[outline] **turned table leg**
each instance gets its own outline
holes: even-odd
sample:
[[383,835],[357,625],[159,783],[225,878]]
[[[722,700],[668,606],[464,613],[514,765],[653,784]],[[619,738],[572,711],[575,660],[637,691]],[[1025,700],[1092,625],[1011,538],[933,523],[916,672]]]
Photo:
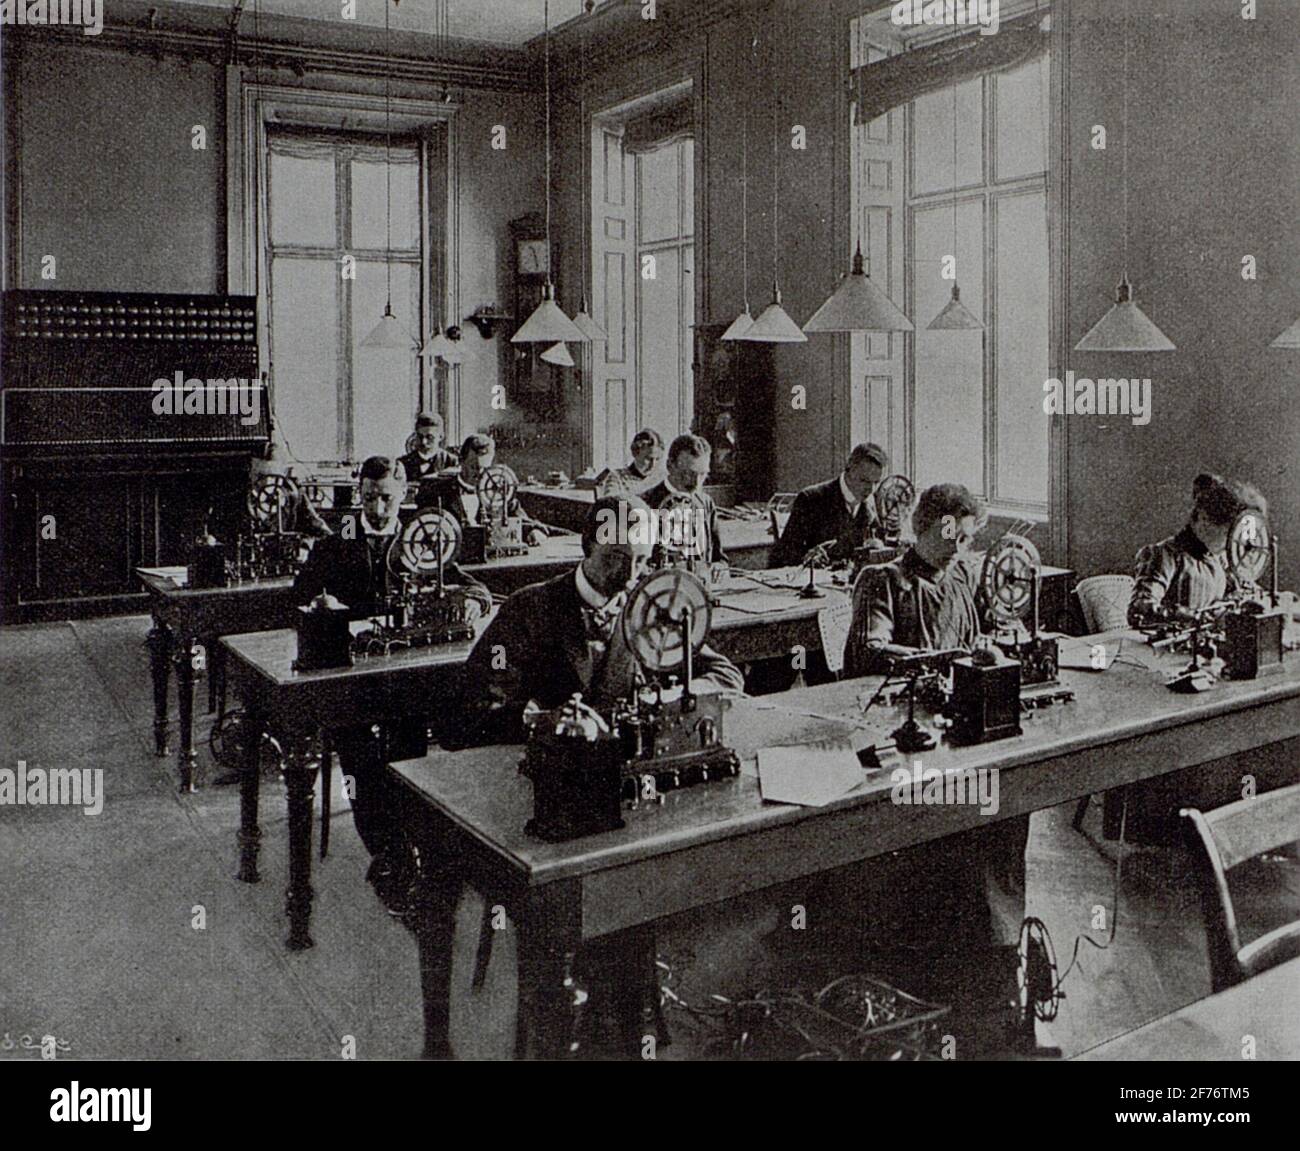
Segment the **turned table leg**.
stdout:
[[288,946],[291,950],[302,950],[314,946],[309,932],[312,897],[311,869],[312,806],[318,763],[304,740],[287,749],[285,775],[288,798],[289,876],[287,904],[290,927]]
[[238,880],[247,883],[259,882],[258,859],[261,834],[258,818],[260,779],[260,744],[264,724],[261,715],[249,706],[245,713],[243,726],[245,737],[240,774],[240,827],[238,835],[239,857]]
[[170,627],[155,613],[154,624],[147,637],[154,699],[154,729],[155,754],[160,757],[167,755],[168,695],[173,638]]
[[197,791],[199,784],[195,772],[197,758],[193,745],[194,669],[195,647],[193,640],[187,640],[178,645],[176,656],[179,718],[179,743],[177,759],[182,791],[190,792]]

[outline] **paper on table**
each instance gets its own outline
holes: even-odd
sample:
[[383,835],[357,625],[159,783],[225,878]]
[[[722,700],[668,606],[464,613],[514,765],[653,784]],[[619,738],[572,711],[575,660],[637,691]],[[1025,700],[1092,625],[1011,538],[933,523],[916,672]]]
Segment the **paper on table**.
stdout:
[[1103,671],[1109,668],[1119,653],[1122,640],[1118,639],[1100,640],[1086,637],[1076,639],[1062,640],[1059,646],[1058,657],[1059,668],[1066,669]]
[[840,598],[821,608],[818,613],[818,625],[824,656],[830,670],[837,673],[843,669],[845,649],[850,630],[853,613],[852,601],[848,598]]
[[771,747],[758,749],[757,756],[761,793],[765,801],[820,807],[846,795],[865,780],[866,776],[850,743],[846,740],[833,740],[791,747]]

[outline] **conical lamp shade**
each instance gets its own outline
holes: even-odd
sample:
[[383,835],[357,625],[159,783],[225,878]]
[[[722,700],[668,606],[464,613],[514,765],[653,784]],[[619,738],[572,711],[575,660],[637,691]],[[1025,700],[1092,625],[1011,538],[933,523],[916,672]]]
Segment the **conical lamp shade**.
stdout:
[[782,307],[779,287],[774,282],[773,289],[773,301],[754,321],[748,330],[739,339],[752,342],[777,343],[807,342],[807,337]]
[[573,322],[586,336],[589,341],[598,341],[607,339],[607,333],[594,319],[589,312],[586,301],[584,301],[582,309],[573,318]]
[[1300,319],[1298,319],[1291,326],[1280,334],[1275,340],[1271,342],[1270,347],[1281,349],[1300,349]]
[[754,319],[747,304],[745,310],[741,313],[737,317],[726,330],[720,338],[725,341],[734,341],[743,339],[745,335],[752,327]]
[[557,366],[572,367],[575,362],[566,344],[562,342],[558,342],[542,353],[540,357],[543,361]]
[[391,305],[386,305],[384,313],[380,320],[361,341],[362,347],[410,350],[415,345],[412,337],[401,326],[391,311]]
[[464,352],[438,328],[432,338],[426,342],[421,351],[422,356],[430,359],[439,358],[449,365],[462,363],[464,359]]
[[818,309],[804,326],[804,332],[913,331],[913,325],[907,317],[865,273],[860,245],[855,254],[851,272],[842,278],[832,294]]
[[966,331],[985,330],[982,322],[961,303],[959,286],[954,282],[951,300],[927,327],[928,330]]
[[1140,309],[1132,299],[1132,287],[1125,277],[1118,286],[1116,303],[1085,335],[1075,346],[1075,350],[1102,352],[1154,352],[1175,350],[1175,346],[1164,334]]
[[588,337],[563,312],[555,302],[553,285],[548,281],[543,287],[543,294],[538,306],[516,333],[511,338],[511,343],[528,343],[533,342],[551,344],[571,341],[586,342]]

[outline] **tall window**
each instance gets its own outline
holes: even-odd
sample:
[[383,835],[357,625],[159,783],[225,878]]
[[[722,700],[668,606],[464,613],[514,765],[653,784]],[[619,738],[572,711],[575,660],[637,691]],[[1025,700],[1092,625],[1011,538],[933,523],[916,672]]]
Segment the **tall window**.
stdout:
[[692,325],[694,321],[694,142],[690,138],[673,140],[637,155],[637,292],[639,353],[637,371],[640,388],[640,422],[658,429],[667,441],[690,424],[692,369]]
[[[419,360],[413,347],[421,332],[422,210],[420,149],[414,142],[395,139],[387,155],[381,138],[276,129],[268,132],[267,180],[270,353],[274,371],[276,418],[292,452],[303,461],[354,459],[399,450],[420,394]],[[411,351],[368,348],[360,344],[384,312],[390,266],[393,313],[413,338]],[[391,225],[385,215],[391,177]]]
[[690,124],[694,106],[677,96],[669,111],[607,112],[592,124],[592,269],[594,314],[609,336],[592,344],[591,451],[596,468],[626,464],[629,441],[640,427],[653,427],[668,441],[690,426],[693,411],[692,326],[695,321],[694,247],[694,142],[681,123]]
[[[917,329],[907,336],[872,335],[854,346],[853,432],[888,444],[895,469],[909,472],[919,487],[945,481],[961,482],[997,507],[1030,513],[1047,511],[1049,422],[1042,409],[1042,386],[1049,373],[1049,255],[1047,225],[1048,60],[1044,57],[1012,70],[993,73],[929,93],[854,131],[855,224],[872,259],[871,273],[904,308]],[[954,270],[963,302],[985,325],[985,331],[929,331],[926,327],[950,300]],[[870,21],[860,21],[855,31],[855,65],[900,50],[886,41],[873,43]]]

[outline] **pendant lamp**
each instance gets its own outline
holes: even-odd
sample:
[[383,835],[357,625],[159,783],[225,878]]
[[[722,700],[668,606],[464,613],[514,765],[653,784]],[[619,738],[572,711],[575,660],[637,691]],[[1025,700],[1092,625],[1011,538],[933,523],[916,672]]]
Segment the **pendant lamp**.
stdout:
[[361,341],[361,347],[402,350],[412,350],[416,342],[397,320],[392,309],[391,231],[391,112],[390,83],[391,70],[389,1],[384,0],[385,8],[385,144],[386,210],[385,224],[386,238],[386,303],[382,317]]
[[[563,313],[555,302],[554,287],[548,272],[539,304],[525,322],[511,338],[511,343],[527,343],[588,342],[590,337]],[[544,0],[545,167],[546,229],[547,251],[551,253],[551,100],[549,22],[549,0]]]
[[1126,3],[1123,25],[1124,37],[1123,86],[1123,164],[1122,179],[1123,201],[1123,270],[1116,294],[1116,302],[1075,346],[1075,350],[1097,352],[1158,352],[1175,350],[1175,346],[1136,304],[1127,272],[1129,219],[1128,202],[1128,157],[1129,35],[1128,8]]
[[773,91],[772,104],[773,184],[773,278],[772,301],[743,333],[735,338],[751,342],[772,343],[788,343],[807,342],[807,337],[783,308],[778,276],[779,242],[779,156],[777,118],[778,112],[778,96],[775,60],[770,58]]
[[565,367],[572,367],[576,364],[566,344],[562,342],[557,342],[540,355],[541,360],[553,365]]
[[903,312],[895,306],[883,290],[876,285],[865,272],[864,260],[859,241],[853,260],[851,272],[844,276],[830,297],[825,301],[804,326],[804,332],[882,332],[915,330],[913,325]]
[[[927,326],[927,330],[944,331],[962,331],[985,330],[982,322],[961,303],[959,286],[954,278],[950,301]],[[952,87],[953,162],[952,169],[953,200],[952,204],[953,226],[953,258],[955,262],[958,238],[957,221],[957,198],[958,175],[957,169],[958,121],[957,87],[955,81]]]

